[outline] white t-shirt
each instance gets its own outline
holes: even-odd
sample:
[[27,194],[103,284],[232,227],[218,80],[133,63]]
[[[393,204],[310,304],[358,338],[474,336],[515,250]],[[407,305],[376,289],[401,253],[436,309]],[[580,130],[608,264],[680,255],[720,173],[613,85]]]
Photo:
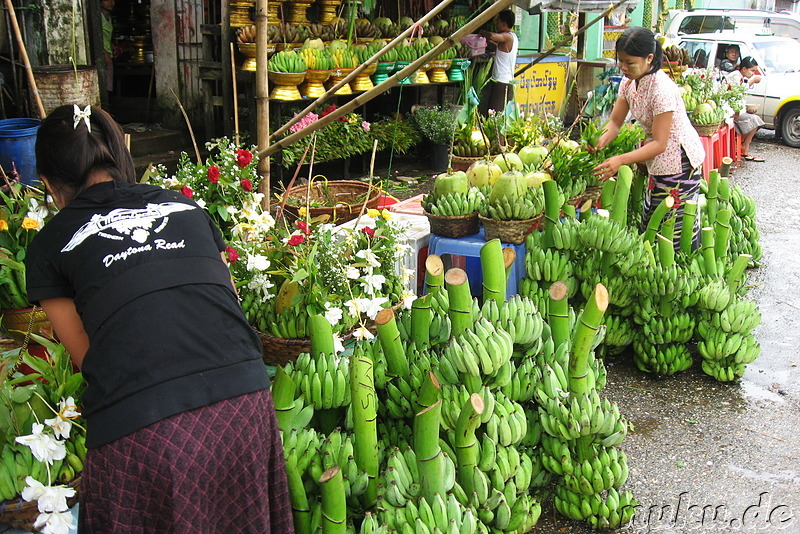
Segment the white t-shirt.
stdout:
[[510,52],[503,52],[498,48],[495,53],[492,75],[493,79],[499,82],[506,83],[511,83],[514,78],[514,73],[518,51],[518,40],[515,33],[509,32],[512,37],[512,46]]

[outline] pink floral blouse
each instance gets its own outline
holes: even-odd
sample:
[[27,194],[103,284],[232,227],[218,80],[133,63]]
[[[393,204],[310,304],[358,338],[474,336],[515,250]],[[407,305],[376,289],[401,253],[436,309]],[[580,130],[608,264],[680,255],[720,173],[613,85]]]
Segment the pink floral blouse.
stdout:
[[705,152],[698,134],[690,122],[678,87],[665,72],[660,71],[643,77],[639,81],[638,87],[633,80],[625,78],[620,87],[620,95],[626,99],[632,116],[643,129],[645,133],[645,143],[652,140],[652,128],[654,116],[667,112],[673,112],[671,128],[665,151],[646,162],[650,175],[673,175],[681,173],[681,147],[683,147],[693,168],[699,167],[704,162]]

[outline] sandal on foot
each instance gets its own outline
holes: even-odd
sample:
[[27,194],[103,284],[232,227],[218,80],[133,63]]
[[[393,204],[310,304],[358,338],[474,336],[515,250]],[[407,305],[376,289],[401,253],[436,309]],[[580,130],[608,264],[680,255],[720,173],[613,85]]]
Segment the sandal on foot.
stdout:
[[747,161],[751,161],[755,158],[754,157],[748,154],[742,154],[742,158]]
[[748,156],[744,156],[744,157],[747,161],[760,162],[765,162],[764,158],[760,156],[756,156],[746,155]]

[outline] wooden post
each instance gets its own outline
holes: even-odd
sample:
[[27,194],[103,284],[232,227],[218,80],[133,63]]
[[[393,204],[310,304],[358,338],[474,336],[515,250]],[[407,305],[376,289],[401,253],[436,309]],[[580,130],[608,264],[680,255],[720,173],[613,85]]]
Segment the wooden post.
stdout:
[[460,41],[464,37],[490,20],[499,12],[511,4],[514,0],[499,0],[466,24],[434,48],[374,88],[358,96],[354,99],[299,131],[294,133],[263,149],[259,145],[259,157],[264,158],[273,154],[299,140],[324,127],[331,122],[363,105],[385,91],[398,84],[400,80],[406,78],[423,65]]
[[238,104],[237,70],[235,64],[235,54],[234,43],[230,42],[230,53],[232,69],[233,108],[234,116],[234,144],[238,147],[240,143],[240,131],[239,127]]
[[259,192],[263,194],[262,209],[269,211],[271,190],[270,183],[270,159],[265,150],[269,145],[270,117],[268,78],[267,74],[268,66],[268,45],[269,41],[268,32],[268,0],[257,0],[255,13],[256,27],[256,90],[257,112],[257,145],[259,153],[258,173],[260,177]]
[[47,115],[40,97],[24,42],[21,34],[12,0],[6,0],[6,4],[13,29],[18,45],[30,87],[39,115],[39,119],[44,119]]

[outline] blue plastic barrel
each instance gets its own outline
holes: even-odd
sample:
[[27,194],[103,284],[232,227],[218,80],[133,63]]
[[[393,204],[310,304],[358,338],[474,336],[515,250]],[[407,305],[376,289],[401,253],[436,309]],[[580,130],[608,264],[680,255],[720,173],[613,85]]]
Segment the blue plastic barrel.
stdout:
[[37,132],[41,121],[37,119],[25,118],[14,118],[10,119],[0,120],[0,163],[8,176],[15,166],[23,184],[34,185],[39,179],[36,170],[35,145]]

